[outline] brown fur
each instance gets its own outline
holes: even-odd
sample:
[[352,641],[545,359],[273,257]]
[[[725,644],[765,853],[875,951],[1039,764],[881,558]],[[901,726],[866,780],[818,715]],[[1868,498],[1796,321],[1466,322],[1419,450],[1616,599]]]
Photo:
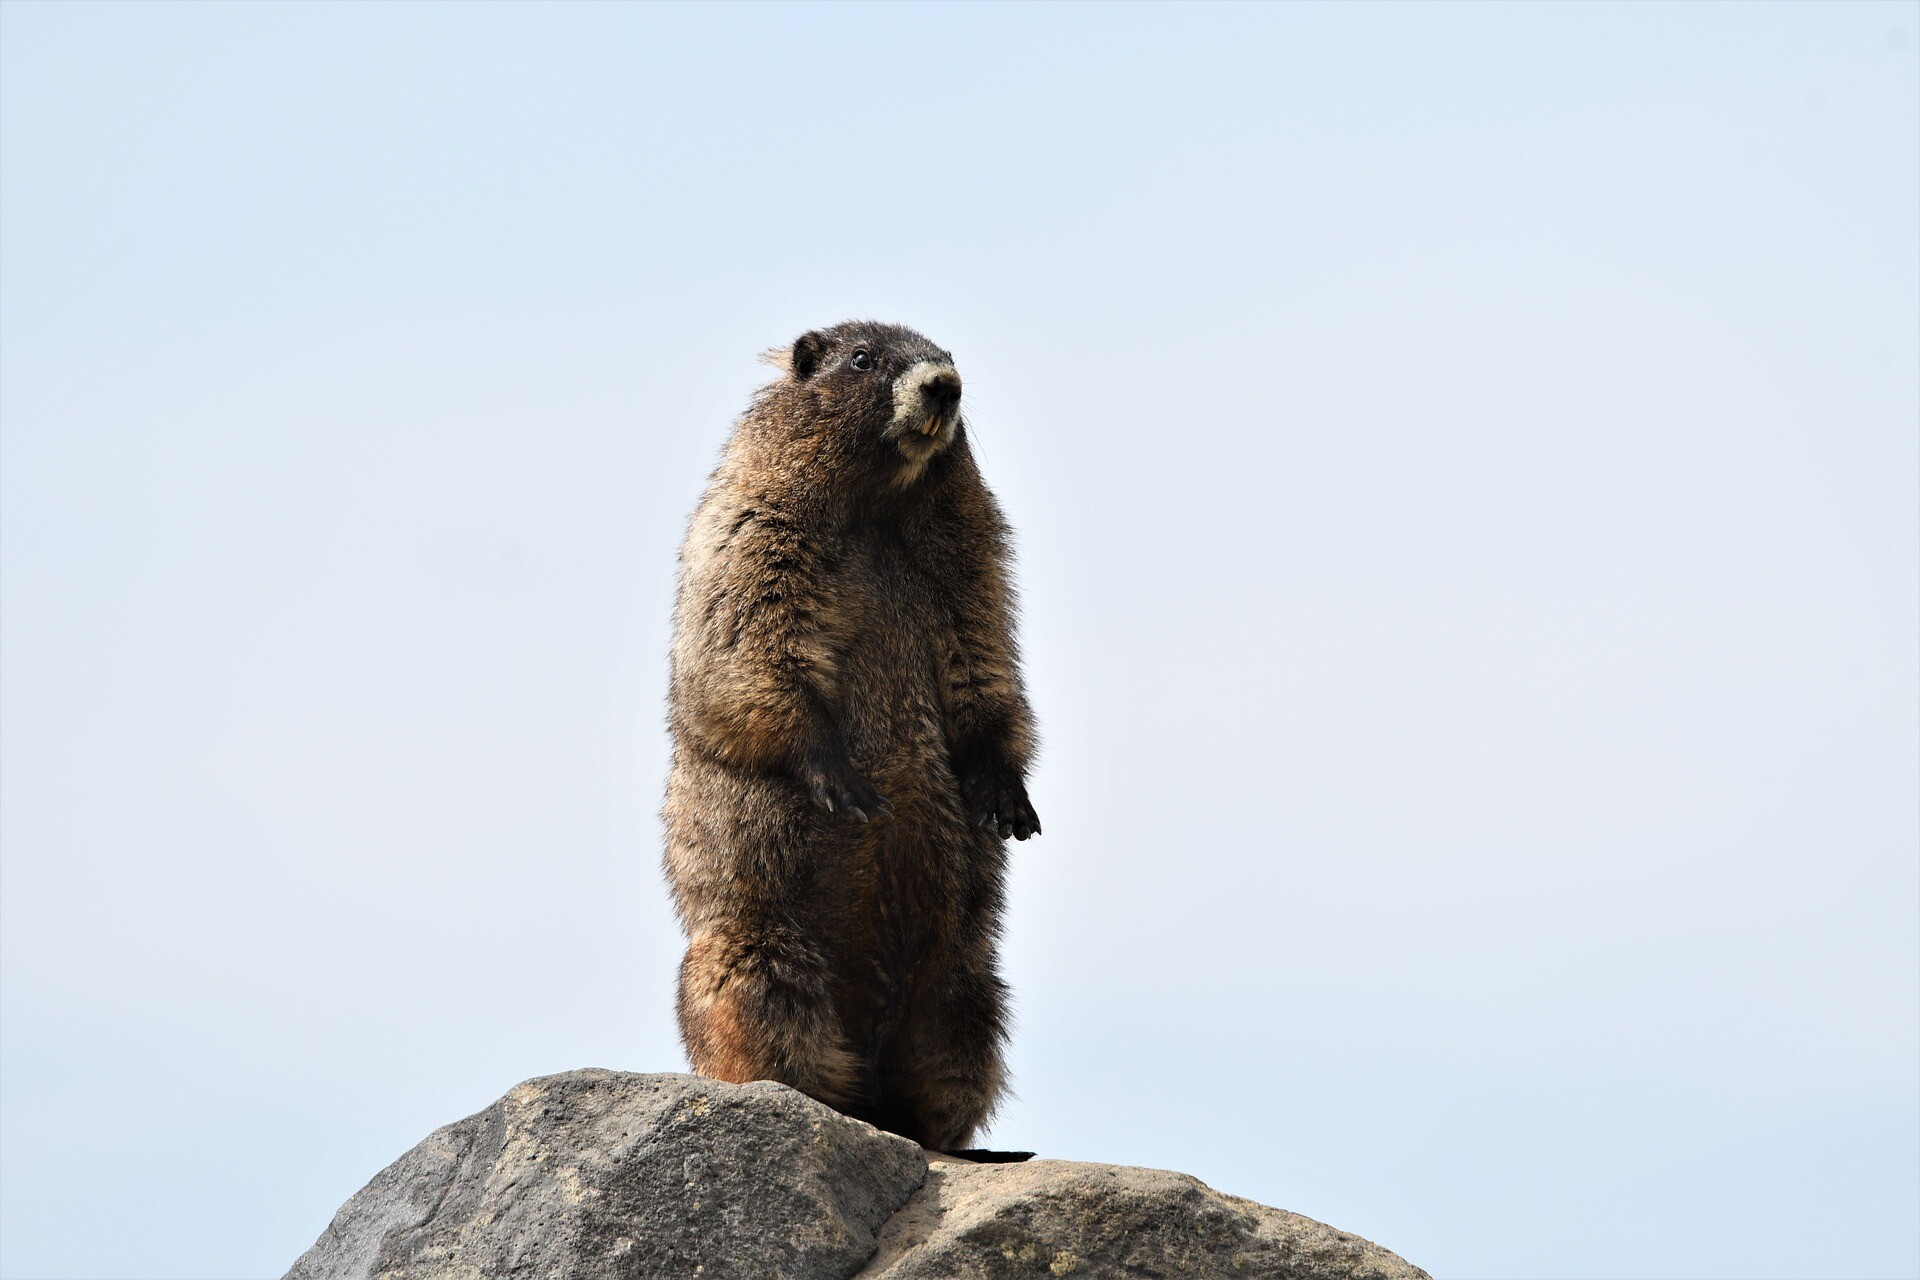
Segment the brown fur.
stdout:
[[729,441],[683,544],[670,701],[674,756],[665,809],[668,875],[690,944],[681,971],[677,1013],[694,1069],[715,1079],[774,1079],[938,1150],[965,1148],[1002,1093],[1006,990],[996,971],[1007,838],[1039,831],[1023,782],[1035,743],[1015,651],[1006,526],[969,449],[951,357],[914,332],[893,326],[852,323],[805,335],[779,358],[786,375],[761,390]]

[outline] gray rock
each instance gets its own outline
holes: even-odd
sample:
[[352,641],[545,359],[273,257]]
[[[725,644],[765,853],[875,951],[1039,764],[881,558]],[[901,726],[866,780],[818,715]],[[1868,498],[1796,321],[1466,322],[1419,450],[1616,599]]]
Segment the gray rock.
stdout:
[[1141,1168],[1047,1160],[1022,1164],[974,1165],[936,1157],[926,1182],[881,1231],[879,1252],[859,1274],[860,1280],[963,1280],[991,1277],[1180,1277],[1195,1280],[1262,1277],[1271,1280],[1432,1280],[1426,1272],[1372,1243],[1305,1217],[1216,1192],[1188,1175]]
[[1151,1170],[1057,1161],[982,1166],[935,1155],[932,1167],[918,1145],[841,1115],[788,1088],[768,1083],[733,1085],[682,1075],[642,1075],[589,1070],[528,1081],[484,1111],[435,1132],[350,1199],[285,1280],[653,1280],[670,1277],[867,1280],[1020,1276],[1267,1277],[1273,1280],[1430,1280],[1425,1273],[1377,1246],[1300,1216],[1214,1192],[1190,1176]]
[[734,1086],[685,1075],[645,1075],[586,1070],[526,1081],[483,1112],[437,1131],[379,1175],[344,1205],[320,1240],[292,1266],[286,1280],[477,1280],[498,1277],[587,1280],[680,1276],[845,1280],[874,1253],[876,1231],[925,1178],[926,1162],[918,1145],[851,1119],[771,1082]]

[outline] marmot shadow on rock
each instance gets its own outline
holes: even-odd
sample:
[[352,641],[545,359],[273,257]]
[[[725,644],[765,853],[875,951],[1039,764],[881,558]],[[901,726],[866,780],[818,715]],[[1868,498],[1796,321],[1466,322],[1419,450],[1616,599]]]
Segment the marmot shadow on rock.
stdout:
[[785,374],[759,391],[734,432],[693,518],[681,555],[670,698],[673,761],[665,804],[666,868],[689,944],[678,981],[679,1026],[695,1071],[723,1081],[775,1080],[938,1151],[965,1147],[1002,1092],[1007,993],[996,969],[1007,839],[1040,832],[1024,783],[1035,735],[1016,660],[1007,527],[976,466],[960,411],[961,382],[949,354],[902,326],[851,322],[803,336],[770,358]]

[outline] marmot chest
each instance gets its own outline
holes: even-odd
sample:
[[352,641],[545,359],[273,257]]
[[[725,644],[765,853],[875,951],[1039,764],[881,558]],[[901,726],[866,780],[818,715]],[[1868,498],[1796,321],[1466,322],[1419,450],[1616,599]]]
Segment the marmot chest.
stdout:
[[833,590],[852,611],[839,662],[841,709],[861,747],[886,753],[938,745],[944,754],[944,677],[956,639],[951,611],[938,582],[907,541],[877,535],[857,541],[851,548]]

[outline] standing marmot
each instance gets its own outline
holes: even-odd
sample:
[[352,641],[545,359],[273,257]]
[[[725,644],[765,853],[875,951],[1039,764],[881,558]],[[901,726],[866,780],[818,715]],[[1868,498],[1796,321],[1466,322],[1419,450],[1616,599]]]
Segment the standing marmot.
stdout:
[[948,353],[904,327],[852,322],[804,335],[772,359],[786,374],[761,390],[738,425],[695,513],[682,551],[669,706],[674,752],[665,808],[667,870],[689,945],[679,978],[678,1017],[696,1071],[727,1081],[775,1080],[939,1151],[965,1147],[1002,1092],[1006,989],[995,971],[1007,835],[1024,839],[1041,829],[1024,787],[1034,734],[1016,663],[1006,526],[976,467],[959,410],[961,382]]

